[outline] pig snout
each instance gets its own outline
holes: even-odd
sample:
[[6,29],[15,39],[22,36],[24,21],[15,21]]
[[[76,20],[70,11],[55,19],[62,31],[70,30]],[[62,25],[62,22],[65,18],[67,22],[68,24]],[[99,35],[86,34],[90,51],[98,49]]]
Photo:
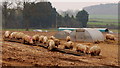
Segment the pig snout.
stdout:
[[30,44],[33,44],[33,40],[31,38],[30,40]]
[[32,37],[29,37],[29,43],[32,44],[34,43]]

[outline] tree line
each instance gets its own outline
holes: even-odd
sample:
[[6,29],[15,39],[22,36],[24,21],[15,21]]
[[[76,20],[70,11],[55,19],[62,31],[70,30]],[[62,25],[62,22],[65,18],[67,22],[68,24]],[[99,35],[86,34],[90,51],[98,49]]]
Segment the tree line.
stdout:
[[57,12],[55,7],[52,7],[52,4],[49,2],[22,2],[23,7],[19,6],[20,3],[17,3],[18,6],[15,8],[9,8],[8,6],[12,4],[8,2],[3,2],[2,7],[2,15],[3,19],[2,24],[3,22],[3,28],[6,29],[28,29],[26,30],[31,29],[35,29],[50,28],[65,27],[87,27],[88,18],[89,14],[84,9],[80,11],[75,15],[77,16],[68,16],[70,15],[66,13],[64,16],[61,15]]

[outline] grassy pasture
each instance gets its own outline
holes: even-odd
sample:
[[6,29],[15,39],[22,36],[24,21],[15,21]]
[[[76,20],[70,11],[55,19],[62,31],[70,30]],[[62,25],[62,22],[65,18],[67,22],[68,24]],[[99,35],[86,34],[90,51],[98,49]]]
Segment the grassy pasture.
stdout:
[[118,19],[118,15],[90,15],[89,18],[96,19]]
[[118,19],[89,19],[89,21],[96,21],[107,22],[107,23],[111,22],[118,23]]
[[106,24],[111,25],[116,25],[117,27],[118,23],[108,23],[104,22],[106,23],[96,22],[88,22],[88,25],[108,25]]
[[106,24],[111,25],[116,25],[117,27],[118,23],[118,20],[116,19],[89,19],[88,25],[108,25]]

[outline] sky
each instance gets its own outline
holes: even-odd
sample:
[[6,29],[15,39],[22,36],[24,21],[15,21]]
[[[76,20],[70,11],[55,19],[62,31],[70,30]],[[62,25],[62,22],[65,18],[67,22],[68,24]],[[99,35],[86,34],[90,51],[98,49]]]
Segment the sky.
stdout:
[[[55,10],[60,10],[64,11],[69,10],[81,10],[85,7],[93,5],[96,5],[108,3],[117,3],[120,1],[118,0],[36,0],[39,1],[49,1],[53,4],[51,5],[57,9]],[[10,1],[24,1],[22,0],[7,0]],[[0,0],[0,2],[1,2],[6,0]],[[36,1],[34,0],[29,0],[32,1]]]
[[[58,10],[66,11],[67,10],[81,10],[85,7],[93,5],[101,4],[101,2],[52,2],[52,6],[56,8]],[[104,4],[103,2],[102,4]]]
[[55,2],[118,2],[120,0],[50,0],[48,1]]
[[63,10],[64,11],[73,9],[71,10],[81,10],[85,7],[93,5],[96,5],[110,3],[117,3],[120,1],[116,0],[49,0],[52,4],[52,6],[56,8],[58,10]]

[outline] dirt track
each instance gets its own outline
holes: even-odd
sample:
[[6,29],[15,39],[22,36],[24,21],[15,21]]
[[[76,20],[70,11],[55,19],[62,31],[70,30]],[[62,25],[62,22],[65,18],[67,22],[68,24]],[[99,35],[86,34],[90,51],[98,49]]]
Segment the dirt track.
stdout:
[[[101,47],[102,51],[100,55],[101,56],[94,56],[96,57],[90,56],[78,56],[67,54],[62,53],[54,51],[48,51],[48,50],[44,48],[39,46],[35,46],[23,44],[19,43],[3,41],[2,47],[1,45],[3,51],[2,52],[2,65],[5,66],[118,66],[118,45],[115,43],[113,43],[109,44],[104,42],[104,43],[97,44]],[[40,33],[38,34],[45,35],[50,36],[55,34],[57,32],[51,32],[47,33],[43,32],[44,33]],[[30,35],[31,35],[31,36],[37,33],[37,34],[39,33],[35,32],[23,32]],[[95,44],[91,44],[90,46],[93,45]],[[0,41],[2,41],[1,39]],[[84,42],[83,44],[85,44]]]

